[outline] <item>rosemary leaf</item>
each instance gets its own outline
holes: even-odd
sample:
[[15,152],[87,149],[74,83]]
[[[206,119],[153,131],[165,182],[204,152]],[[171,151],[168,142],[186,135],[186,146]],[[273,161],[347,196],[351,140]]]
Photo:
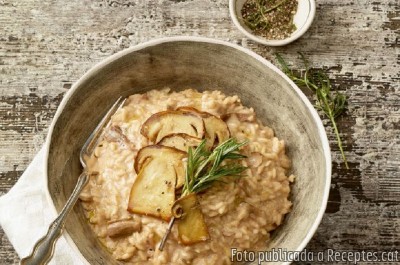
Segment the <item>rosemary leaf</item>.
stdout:
[[235,160],[247,157],[239,153],[239,148],[248,143],[246,142],[239,143],[235,138],[231,138],[217,146],[211,153],[207,150],[205,145],[206,141],[204,139],[201,143],[194,151],[191,147],[188,152],[188,159],[184,185],[182,192],[183,195],[200,192],[208,188],[216,181],[221,179],[222,177],[227,176],[236,177],[241,175],[239,174],[248,168],[244,167],[239,164],[229,164],[223,165],[222,163],[227,160]]
[[343,149],[342,142],[337,124],[336,119],[346,111],[347,100],[346,96],[336,91],[332,94],[332,87],[328,75],[323,70],[310,68],[308,62],[301,52],[300,55],[306,70],[300,73],[295,73],[288,65],[280,54],[276,54],[276,58],[283,71],[295,84],[302,87],[306,87],[315,94],[316,99],[316,103],[315,107],[323,112],[330,121],[333,127],[337,142],[339,148],[344,162],[347,169],[349,169],[348,163]]

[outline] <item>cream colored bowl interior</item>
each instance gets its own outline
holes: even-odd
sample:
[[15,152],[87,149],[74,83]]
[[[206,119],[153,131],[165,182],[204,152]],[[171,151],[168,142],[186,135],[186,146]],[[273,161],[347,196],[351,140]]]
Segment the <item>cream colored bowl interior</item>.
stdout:
[[[293,162],[293,172],[297,177],[291,196],[294,205],[291,213],[287,215],[284,224],[274,232],[268,248],[285,248],[289,250],[300,250],[305,247],[318,225],[325,209],[329,190],[331,165],[329,147],[322,124],[312,106],[298,88],[271,64],[255,54],[235,45],[209,39],[188,37],[177,37],[158,40],[131,48],[115,55],[95,67],[77,82],[65,97],[56,115],[49,133],[48,146],[47,174],[49,197],[58,213],[73,190],[77,179],[82,170],[79,161],[79,152],[84,142],[99,121],[103,114],[118,97],[165,87],[180,90],[187,88],[206,89],[219,89],[226,93],[239,95],[245,105],[253,107],[264,124],[273,128],[278,136],[286,141],[288,154]],[[71,246],[79,250],[75,255],[81,255],[89,264],[118,264],[99,243],[84,217],[82,206],[78,202],[67,221],[65,235]]]

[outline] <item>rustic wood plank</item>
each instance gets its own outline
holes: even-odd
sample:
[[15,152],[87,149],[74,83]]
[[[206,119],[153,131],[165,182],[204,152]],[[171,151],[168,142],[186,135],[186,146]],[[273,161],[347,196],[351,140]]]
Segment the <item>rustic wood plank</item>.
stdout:
[[2,229],[0,227],[0,247],[1,245],[0,252],[0,258],[1,264],[18,264],[19,259],[13,248],[9,242]]
[[[0,144],[0,195],[8,191],[17,180],[42,144],[52,117],[63,95],[80,76],[98,61],[120,50],[155,37],[181,35],[196,35],[212,37],[230,41],[252,49],[268,59],[273,60],[275,51],[283,53],[296,68],[301,68],[301,63],[296,54],[299,50],[318,66],[328,69],[334,85],[349,97],[349,108],[347,113],[339,122],[344,141],[344,147],[351,166],[350,171],[344,168],[330,127],[328,132],[334,157],[332,186],[327,213],[320,227],[308,247],[313,250],[332,248],[346,250],[391,250],[400,247],[400,173],[398,169],[400,165],[400,2],[396,0],[341,0],[317,0],[317,15],[313,25],[303,38],[285,47],[275,48],[260,46],[248,40],[235,28],[230,20],[227,1],[178,0],[166,1],[112,0],[78,1],[0,0],[0,7]],[[0,228],[0,260],[2,264],[17,264],[19,259]]]

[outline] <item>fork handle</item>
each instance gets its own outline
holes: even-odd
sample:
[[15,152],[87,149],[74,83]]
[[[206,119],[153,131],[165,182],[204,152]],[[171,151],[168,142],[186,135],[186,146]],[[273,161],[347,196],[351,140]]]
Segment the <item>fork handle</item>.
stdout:
[[76,185],[73,191],[66,204],[59,215],[50,225],[46,235],[36,242],[32,251],[30,255],[24,258],[20,261],[20,265],[44,265],[48,263],[52,258],[57,240],[60,236],[62,232],[65,222],[66,218],[71,210],[75,204],[82,190],[88,181],[89,178],[87,172],[84,171],[79,177]]

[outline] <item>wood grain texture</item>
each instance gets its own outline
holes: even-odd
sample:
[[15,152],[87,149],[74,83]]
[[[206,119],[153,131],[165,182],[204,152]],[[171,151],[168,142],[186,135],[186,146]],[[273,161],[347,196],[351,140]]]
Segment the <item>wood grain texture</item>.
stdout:
[[[298,51],[303,52],[315,65],[328,69],[334,85],[349,97],[348,113],[338,121],[344,141],[344,147],[352,169],[345,170],[331,128],[327,126],[334,160],[332,186],[327,212],[316,234],[308,246],[312,251],[333,248],[339,250],[394,250],[400,248],[400,28],[400,2],[396,0],[317,0],[317,15],[311,28],[301,39],[287,46],[279,48],[264,47],[247,40],[233,25],[229,17],[227,0],[176,0],[167,1],[123,0],[72,1],[0,0],[0,195],[6,193],[18,179],[44,141],[49,124],[64,94],[78,78],[97,62],[116,52],[144,41],[163,36],[190,35],[211,37],[237,43],[255,51],[271,61],[275,52],[282,52],[295,68],[301,68],[301,63],[297,56]],[[18,258],[4,234],[0,230],[0,264],[18,264]]]

